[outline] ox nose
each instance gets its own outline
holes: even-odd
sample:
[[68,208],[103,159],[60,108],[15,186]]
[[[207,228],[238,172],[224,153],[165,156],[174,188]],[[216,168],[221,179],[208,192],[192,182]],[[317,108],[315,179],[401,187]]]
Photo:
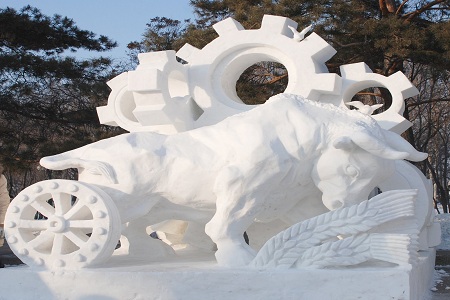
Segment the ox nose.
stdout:
[[332,210],[335,210],[340,208],[344,206],[344,202],[339,200],[336,200],[332,202]]
[[344,202],[340,200],[332,199],[334,200],[324,198],[322,199],[324,204],[327,208],[328,209],[332,211],[340,208],[344,206]]

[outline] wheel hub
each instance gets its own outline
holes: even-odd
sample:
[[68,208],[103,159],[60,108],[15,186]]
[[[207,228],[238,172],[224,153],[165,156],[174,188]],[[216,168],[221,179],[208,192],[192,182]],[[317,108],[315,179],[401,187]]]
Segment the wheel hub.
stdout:
[[48,221],[49,226],[48,227],[49,230],[56,233],[61,233],[65,231],[67,226],[66,221],[63,217],[56,216],[52,216]]

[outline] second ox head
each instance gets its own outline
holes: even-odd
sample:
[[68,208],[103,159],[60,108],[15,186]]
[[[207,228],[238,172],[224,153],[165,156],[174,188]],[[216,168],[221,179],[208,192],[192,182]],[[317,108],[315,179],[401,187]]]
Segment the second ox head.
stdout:
[[395,167],[394,160],[403,159],[407,159],[413,161],[421,161],[427,157],[426,153],[419,152],[415,149],[406,141],[397,134],[382,129],[383,138],[377,137],[367,131],[357,131],[352,133],[351,136],[342,136],[335,139],[321,154],[315,162],[312,172],[312,178],[315,184],[322,193],[322,202],[328,209],[333,210],[341,207],[354,205],[367,199],[371,191],[380,183],[392,175],[395,171]]

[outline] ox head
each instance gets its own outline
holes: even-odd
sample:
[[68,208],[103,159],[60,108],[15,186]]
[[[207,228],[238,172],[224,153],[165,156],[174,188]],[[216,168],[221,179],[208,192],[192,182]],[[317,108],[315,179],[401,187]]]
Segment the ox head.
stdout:
[[367,131],[357,131],[352,133],[351,136],[342,136],[335,139],[321,154],[315,163],[312,172],[312,178],[315,184],[323,192],[322,199],[323,203],[328,209],[333,210],[341,207],[353,205],[367,199],[371,191],[380,183],[392,175],[395,171],[395,167],[394,160],[403,159],[414,161],[420,161],[425,159],[427,155],[416,150],[407,142],[397,134],[382,129],[383,138],[377,137]]

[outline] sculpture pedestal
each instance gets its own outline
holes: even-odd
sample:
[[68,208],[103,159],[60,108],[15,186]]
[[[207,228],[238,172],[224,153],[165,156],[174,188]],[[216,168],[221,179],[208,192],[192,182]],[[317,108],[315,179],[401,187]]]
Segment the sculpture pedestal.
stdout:
[[344,299],[348,300],[359,299],[384,300],[388,299],[421,300],[427,298],[433,277],[435,250],[420,253],[420,261],[415,268],[405,267],[379,267],[367,266],[355,268],[316,270],[277,270],[263,271],[244,269],[226,269],[217,267],[212,257],[194,262],[192,256],[182,256],[175,262],[142,265],[142,261],[130,261],[123,257],[113,256],[108,264],[96,269],[89,269],[76,272],[68,271],[35,271],[25,266],[7,268],[0,270],[1,293],[0,299],[34,299],[38,294],[41,299],[185,299],[213,299],[217,300],[242,299]]

